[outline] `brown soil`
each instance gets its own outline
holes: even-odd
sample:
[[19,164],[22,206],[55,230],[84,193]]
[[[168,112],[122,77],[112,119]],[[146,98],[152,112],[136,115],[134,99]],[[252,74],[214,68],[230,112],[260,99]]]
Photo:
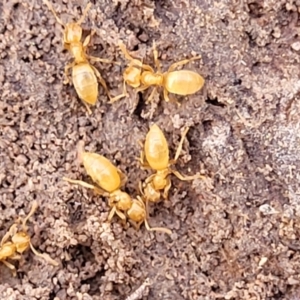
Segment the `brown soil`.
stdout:
[[[48,253],[61,264],[55,268],[27,251],[19,262],[14,261],[19,274],[14,279],[9,269],[0,264],[0,299],[125,299],[150,278],[150,286],[145,289],[143,299],[195,299],[199,300],[228,299],[300,299],[300,229],[299,170],[300,166],[299,77],[299,20],[300,2],[283,0],[250,1],[226,0],[95,1],[83,25],[86,30],[97,29],[88,52],[93,55],[123,62],[123,66],[95,63],[115,96],[122,91],[122,71],[126,63],[117,46],[117,41],[122,40],[133,54],[153,65],[152,42],[156,41],[163,68],[167,69],[173,62],[200,54],[203,60],[188,64],[187,68],[197,70],[206,80],[205,88],[193,96],[180,98],[181,106],[163,101],[161,92],[155,95],[156,105],[144,105],[150,90],[136,95],[131,88],[129,97],[110,106],[102,89],[96,106],[90,117],[71,85],[63,85],[63,68],[72,58],[62,48],[62,29],[46,6],[39,1],[10,1],[1,1],[0,38],[0,163],[1,237],[5,234],[18,215],[25,216],[35,198],[41,205],[29,224],[32,242],[39,251]],[[174,177],[169,200],[151,206],[149,223],[153,226],[165,226],[175,231],[171,237],[160,233],[148,233],[144,226],[138,231],[128,224],[126,229],[116,217],[111,224],[106,221],[109,210],[106,200],[83,188],[62,181],[63,176],[91,181],[76,160],[76,144],[83,139],[87,150],[103,154],[128,175],[126,191],[135,196],[138,180],[146,178],[148,173],[140,169],[135,159],[140,150],[137,140],[143,140],[153,121],[163,128],[173,155],[184,126],[191,126],[177,167],[182,173],[192,174],[200,170],[207,179],[182,182]],[[64,21],[78,19],[87,1],[59,1],[54,6]]]

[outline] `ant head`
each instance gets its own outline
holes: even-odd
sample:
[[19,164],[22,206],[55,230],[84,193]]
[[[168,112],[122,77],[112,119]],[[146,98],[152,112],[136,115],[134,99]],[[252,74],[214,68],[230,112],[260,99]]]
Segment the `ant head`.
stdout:
[[17,252],[21,253],[25,251],[28,247],[30,243],[30,238],[28,234],[24,232],[18,232],[12,237],[12,241],[13,243],[16,247]]
[[146,212],[145,205],[141,201],[139,198],[138,200],[134,199],[131,207],[127,212],[129,218],[133,221],[139,223],[145,220],[146,220]]
[[144,189],[144,195],[145,199],[146,199],[152,202],[158,202],[160,199],[160,192],[153,187],[152,183],[147,183]]
[[7,242],[1,246],[0,251],[0,260],[4,259],[11,256],[11,255],[15,253],[16,247],[12,242]]
[[64,43],[68,45],[69,44],[73,43],[80,42],[82,37],[82,28],[79,24],[75,23],[70,23],[65,26],[64,35]]
[[78,21],[73,23],[64,24],[63,22],[59,17],[53,7],[48,0],[43,0],[43,2],[47,5],[49,9],[53,14],[56,19],[56,20],[64,29],[64,43],[67,47],[70,43],[79,42],[80,42],[82,35],[82,31],[81,24],[86,16],[92,4],[88,3],[82,14],[82,15]]
[[116,208],[121,211],[126,211],[130,209],[132,205],[132,200],[130,196],[125,192],[123,192],[120,190],[114,192],[110,200],[111,201],[115,204]]
[[136,67],[130,66],[126,68],[123,75],[125,82],[132,87],[135,88],[139,87],[141,83],[140,78],[141,80],[141,69]]

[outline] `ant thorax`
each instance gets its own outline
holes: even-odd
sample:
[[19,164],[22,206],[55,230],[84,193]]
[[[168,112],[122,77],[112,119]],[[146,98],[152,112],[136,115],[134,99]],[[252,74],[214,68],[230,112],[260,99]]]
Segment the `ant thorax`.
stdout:
[[144,71],[141,76],[141,80],[143,84],[148,86],[155,85],[161,86],[163,83],[163,75],[158,73],[154,73],[149,71]]
[[88,61],[87,60],[86,55],[83,48],[82,43],[78,42],[70,44],[70,51],[72,54],[75,60],[76,64],[77,64]]

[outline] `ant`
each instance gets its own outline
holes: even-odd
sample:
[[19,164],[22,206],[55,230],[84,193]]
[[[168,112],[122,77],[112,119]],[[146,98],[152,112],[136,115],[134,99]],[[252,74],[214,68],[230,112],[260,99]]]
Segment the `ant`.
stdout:
[[132,224],[138,229],[144,221],[147,231],[161,231],[170,234],[172,233],[169,229],[160,227],[150,228],[146,216],[147,214],[145,205],[141,197],[137,196],[136,199],[132,199],[126,192],[121,191],[121,187],[126,181],[126,176],[105,157],[97,153],[85,152],[83,149],[83,144],[81,141],[78,145],[78,158],[82,163],[87,173],[97,185],[97,186],[89,184],[83,181],[70,179],[65,177],[63,179],[71,183],[80,185],[87,188],[92,189],[98,194],[108,198],[108,203],[111,209],[108,218],[110,222],[115,214],[119,216],[123,222],[126,222],[126,218],[128,217]]
[[[202,56],[197,56],[189,59],[185,59],[178,62],[174,63],[169,67],[168,71],[163,73],[161,70],[160,63],[158,59],[158,53],[155,42],[153,42],[153,50],[154,60],[157,71],[155,71],[151,66],[144,64],[139,60],[132,57],[129,53],[124,44],[120,41],[119,44],[120,49],[123,53],[126,59],[130,61],[123,74],[124,81],[123,86],[123,94],[118,96],[118,99],[127,96],[126,85],[127,84],[136,89],[137,92],[143,91],[147,89],[151,86],[155,86],[154,87],[150,95],[146,101],[146,103],[150,103],[158,86],[163,87],[163,94],[166,102],[170,101],[168,94],[168,92],[183,96],[193,94],[200,90],[203,86],[205,81],[198,73],[188,70],[181,70],[175,71],[176,68],[189,62],[200,59]],[[178,105],[181,104],[177,101]]]
[[[7,259],[16,260],[21,260],[21,254],[25,251],[30,247],[35,255],[43,258],[51,264],[58,267],[58,263],[54,260],[47,254],[43,254],[38,252],[33,246],[30,240],[30,237],[27,232],[28,228],[26,224],[28,220],[35,212],[38,206],[37,202],[34,200],[31,210],[27,216],[23,220],[19,217],[18,221],[10,227],[9,231],[5,234],[1,241],[0,246],[0,261],[8,267],[12,271],[14,278],[16,275],[16,270],[15,266],[7,261]],[[18,224],[22,223],[21,227],[23,231],[18,231]]]
[[138,158],[143,168],[150,168],[156,171],[156,173],[147,178],[143,185],[140,181],[140,190],[143,194],[146,201],[157,202],[160,200],[161,192],[159,191],[163,190],[163,196],[164,200],[168,197],[168,193],[171,187],[171,182],[169,175],[172,173],[178,178],[183,181],[188,181],[204,177],[199,174],[196,174],[192,176],[184,176],[175,170],[171,169],[171,165],[176,163],[182,149],[183,143],[189,129],[188,127],[183,131],[174,159],[170,161],[169,154],[169,149],[167,141],[161,129],[155,124],[150,127],[149,133],[148,131],[143,149],[141,152],[140,158]]
[[88,105],[95,105],[98,97],[98,85],[97,78],[104,89],[111,102],[115,101],[114,98],[118,99],[119,97],[112,98],[107,87],[106,83],[97,69],[89,63],[89,60],[96,62],[119,64],[118,62],[114,62],[109,60],[87,55],[86,51],[92,36],[95,32],[94,30],[88,35],[82,43],[82,29],[81,24],[84,20],[92,4],[88,3],[80,19],[76,22],[64,24],[57,14],[48,0],[43,0],[43,1],[53,13],[56,20],[64,29],[63,38],[63,42],[64,48],[68,50],[72,54],[74,61],[66,65],[64,71],[65,77],[64,84],[70,83],[69,70],[72,69],[72,82],[79,97],[83,102],[87,109],[90,115],[91,111]]

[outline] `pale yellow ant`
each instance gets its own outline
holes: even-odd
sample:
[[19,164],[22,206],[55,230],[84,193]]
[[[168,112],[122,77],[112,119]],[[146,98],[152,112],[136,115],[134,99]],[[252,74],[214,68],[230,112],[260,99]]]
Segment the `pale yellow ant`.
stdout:
[[184,96],[194,94],[202,88],[205,82],[202,76],[195,72],[188,70],[174,70],[178,67],[186,64],[189,62],[200,59],[202,56],[197,56],[189,59],[185,59],[172,64],[169,68],[167,72],[162,72],[158,58],[158,53],[155,42],[153,42],[153,50],[154,60],[157,71],[155,71],[151,66],[144,64],[139,60],[131,56],[123,43],[120,40],[119,46],[125,57],[130,61],[123,74],[124,81],[123,90],[123,94],[118,96],[117,100],[123,97],[127,96],[126,85],[127,84],[136,89],[137,92],[143,91],[154,85],[154,87],[150,95],[146,101],[147,103],[151,102],[157,87],[159,86],[163,87],[163,94],[166,102],[170,101],[168,93],[171,93]]
[[71,183],[80,185],[87,188],[92,189],[97,193],[108,198],[108,202],[111,209],[107,220],[110,221],[116,213],[125,223],[127,216],[132,224],[138,229],[144,221],[147,230],[152,231],[161,231],[171,235],[170,229],[160,227],[150,228],[146,217],[147,214],[145,205],[141,197],[137,196],[136,199],[132,199],[126,192],[121,191],[121,188],[124,184],[126,180],[126,176],[114,165],[105,157],[97,153],[85,152],[83,149],[83,144],[81,141],[78,145],[78,156],[88,174],[96,184],[97,186],[89,184],[83,181],[70,179],[65,177],[63,179]]
[[[36,210],[38,206],[37,202],[34,200],[31,210],[25,219],[19,218],[17,222],[11,226],[8,232],[4,236],[1,241],[0,246],[0,261],[8,267],[12,272],[14,277],[16,274],[16,270],[15,266],[7,261],[8,259],[13,260],[21,260],[21,254],[25,251],[30,247],[34,254],[45,259],[49,263],[55,266],[58,266],[58,263],[54,260],[47,254],[43,253],[39,253],[33,246],[30,240],[30,236],[28,234],[28,228],[26,224],[29,218],[33,215]],[[22,232],[18,230],[18,226],[21,223]]]
[[168,193],[171,187],[171,181],[169,177],[170,174],[174,174],[178,178],[184,181],[188,181],[204,177],[199,174],[188,176],[184,176],[177,171],[172,169],[171,165],[176,163],[182,149],[183,143],[189,128],[187,127],[181,135],[181,139],[176,152],[174,160],[170,160],[169,155],[169,147],[166,139],[161,129],[155,124],[150,127],[148,134],[147,132],[145,143],[139,159],[142,167],[150,168],[156,171],[156,173],[147,178],[145,182],[140,184],[140,190],[143,194],[145,201],[157,202],[160,200],[161,192],[163,190],[163,198],[168,198]]
[[[57,22],[64,28],[63,39],[64,48],[69,50],[75,60],[65,66],[65,77],[64,84],[70,83],[69,71],[72,67],[72,81],[79,98],[82,100],[90,115],[91,111],[88,105],[95,105],[98,98],[98,85],[97,78],[103,87],[111,102],[115,101],[115,98],[112,98],[107,87],[106,83],[97,69],[89,63],[89,60],[98,62],[119,64],[119,63],[104,59],[87,55],[86,51],[91,38],[95,31],[92,31],[90,35],[88,35],[82,43],[82,29],[81,24],[86,16],[92,4],[88,3],[80,19],[76,22],[64,24],[57,14],[48,0],[43,0],[55,17]],[[118,99],[117,95],[116,99]]]

